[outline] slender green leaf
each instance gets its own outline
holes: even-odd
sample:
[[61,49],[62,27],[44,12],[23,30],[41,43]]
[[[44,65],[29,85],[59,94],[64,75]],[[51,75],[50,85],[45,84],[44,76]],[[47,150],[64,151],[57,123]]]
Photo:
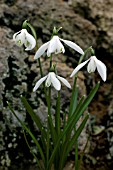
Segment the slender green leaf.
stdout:
[[99,87],[99,84],[101,83],[97,83],[96,85],[92,90],[85,101],[83,103],[83,108],[82,106],[80,110],[79,108],[79,111],[75,114],[73,114],[73,115],[65,128],[61,134],[58,139],[55,147],[52,154],[51,155],[49,162],[48,169],[49,167],[49,165],[50,167],[52,163],[56,153],[58,146],[59,145],[61,140],[66,133],[68,133],[69,129],[70,131],[70,126],[72,130],[73,128],[80,117],[87,107],[93,98]]
[[[72,132],[71,125],[70,128],[66,133],[63,138],[65,137],[65,140],[63,139],[61,150],[61,153],[65,150],[65,148],[64,150],[65,144],[67,148],[67,144],[71,137]],[[84,96],[83,95],[79,102],[77,107],[77,111],[82,105],[84,100]],[[67,123],[63,130],[66,128],[67,128],[68,124],[68,123],[70,119],[68,119]],[[74,115],[75,115],[75,114],[74,113]],[[73,115],[72,116],[73,118]],[[75,125],[76,127],[76,124]],[[72,124],[72,126],[73,126],[73,125]]]
[[70,151],[72,147],[76,141],[83,129],[86,124],[87,121],[89,117],[89,115],[86,115],[79,127],[76,131],[74,136],[70,139],[70,141],[67,146],[66,154],[68,154]]
[[36,115],[32,108],[27,101],[25,97],[21,96],[21,100],[28,113],[29,113],[32,119],[36,124],[36,125],[39,129],[41,133],[41,139],[43,146],[44,149],[46,149],[46,141],[45,140],[47,136],[45,129],[43,128],[43,124],[42,124],[40,119],[38,115]]
[[78,152],[78,140],[76,140],[75,145],[75,170],[79,170],[78,167],[78,155],[79,157]]
[[49,126],[50,132],[53,142],[54,146],[56,143],[56,134],[55,127],[54,127],[51,113],[51,85],[49,88],[49,93],[47,97],[48,111],[48,116]]
[[88,96],[84,101],[82,104],[81,108],[78,103],[78,105],[74,113],[70,119],[69,120],[67,124],[67,126],[70,126],[69,130],[67,134],[71,134],[70,133],[74,126],[76,124],[80,117],[88,106],[91,101],[96,93],[99,87],[99,84],[101,83],[97,83]]
[[[78,114],[79,109],[83,106],[83,104],[85,96],[82,96],[73,114],[75,114],[71,116],[71,118],[68,119],[67,124],[68,125],[71,119],[72,120],[73,118],[74,122],[76,117],[77,118],[78,115],[79,116],[78,119],[75,120],[77,121],[73,123],[75,124],[74,128],[75,126],[76,128],[76,124],[81,115]],[[66,140],[68,140],[70,138],[73,126],[73,124],[70,125],[70,129],[69,129],[67,134],[66,132]],[[77,116],[75,115],[77,114]],[[73,117],[74,116],[74,119]],[[66,126],[66,128],[67,128],[67,127]],[[71,127],[72,127],[72,128],[71,129]]]
[[[58,91],[58,94],[56,104],[56,108],[55,119],[55,123],[56,137],[56,142],[57,140],[57,139],[61,132],[61,126],[60,113],[60,91]],[[60,153],[60,144],[59,146],[56,153],[54,161],[54,165],[55,169],[58,169],[58,164]]]
[[85,99],[83,103],[84,96],[83,96],[78,105],[74,113],[71,117],[67,123],[67,125],[65,129],[64,128],[64,132],[66,128],[67,129],[69,127],[71,127],[67,130],[66,137],[66,141],[64,145],[63,147],[62,145],[62,149],[61,153],[65,151],[66,148],[67,150],[67,146],[68,142],[66,142],[70,139],[71,133],[73,129],[74,125],[76,125],[77,122],[80,117],[87,107],[88,105],[91,101],[95,94],[98,89],[99,85],[99,83],[97,83],[97,84],[94,88],[94,90],[93,88],[89,95],[86,99],[86,101]]
[[[63,114],[63,129],[66,127],[67,123],[67,117],[66,119],[67,115],[65,111]],[[62,139],[62,144],[65,142],[66,138],[66,134],[65,134]]]
[[72,107],[71,114],[70,112],[71,116],[74,112],[77,106],[77,102],[78,94],[78,87],[76,86],[73,98]]
[[49,118],[49,125],[50,133],[52,138],[53,144],[54,146],[56,143],[57,136],[53,123],[52,119],[49,115],[48,118],[49,116],[48,120]]
[[82,131],[89,117],[87,114],[77,130],[76,131],[73,137],[67,140],[64,146],[63,147],[62,151],[61,152],[61,156],[59,164],[59,169],[62,169],[63,168],[68,155],[73,146],[76,142],[78,138],[80,135],[80,134]]
[[37,140],[30,130],[29,130],[25,124],[26,123],[24,123],[20,120],[11,106],[7,101],[8,105],[8,106],[11,111],[20,123],[22,126],[24,130],[25,128],[26,132],[28,132],[34,142],[39,150],[41,157],[44,163],[45,163],[45,157],[41,147]]
[[23,131],[25,140],[28,147],[31,153],[35,159],[40,170],[43,170],[40,162],[38,159],[30,146],[25,133],[23,129]]
[[85,151],[87,147],[90,137],[90,134],[87,138],[87,140],[83,150],[80,156],[79,162],[78,165],[78,170],[80,169],[81,163],[83,159],[83,157],[85,153]]
[[36,124],[39,129],[42,133],[43,137],[46,138],[46,133],[44,129],[43,128],[43,123],[42,125],[41,120],[38,115],[36,115],[32,108],[27,101],[25,97],[21,96],[21,100],[24,105],[24,107],[25,107],[27,111],[30,115],[32,119]]
[[77,80],[77,76],[75,76],[73,87],[72,92],[70,104],[68,117],[70,118],[73,112],[74,108],[73,107],[76,102],[75,99],[76,101],[76,97],[74,96],[77,96],[76,84]]
[[47,141],[46,154],[46,167],[48,164],[50,151],[50,132],[49,125],[49,121],[48,119],[47,126]]

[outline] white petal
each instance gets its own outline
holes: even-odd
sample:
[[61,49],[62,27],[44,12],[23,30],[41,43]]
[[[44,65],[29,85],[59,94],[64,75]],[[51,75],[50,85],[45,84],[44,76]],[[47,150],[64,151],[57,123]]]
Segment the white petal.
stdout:
[[38,89],[41,84],[46,80],[47,76],[45,76],[38,81],[33,89],[34,92]]
[[24,44],[25,40],[24,37],[19,34],[18,36],[17,34],[15,41],[16,45],[20,47]]
[[55,89],[59,91],[61,88],[61,83],[60,82],[56,77],[55,73],[51,72],[50,75],[51,73],[51,79],[52,85],[53,85]]
[[82,49],[76,44],[71,41],[67,40],[59,39],[62,41],[70,47],[74,49],[76,51],[83,55],[84,53]]
[[50,40],[50,44],[49,44],[47,53],[48,57],[53,53],[57,54],[63,52],[64,54],[65,50],[64,47],[60,41],[58,36],[52,36],[54,37]]
[[70,76],[71,77],[75,75],[83,66],[87,64],[87,62],[91,59],[89,59],[84,62],[80,64],[75,68]]
[[104,63],[99,60],[95,57],[95,60],[98,72],[100,75],[103,81],[106,81],[107,73],[107,69]]
[[51,53],[55,53],[57,46],[56,40],[56,36],[52,36],[54,37],[51,39],[49,44],[47,54],[49,58],[51,54]]
[[55,54],[61,53],[62,51],[64,54],[65,50],[64,47],[60,41],[59,38],[58,38],[56,42],[57,46],[57,48]]
[[16,36],[22,32],[20,31],[19,31],[13,35],[13,40],[15,41],[16,40]]
[[51,85],[51,74],[49,73],[45,84],[47,88],[48,87]]
[[26,31],[25,35],[26,33],[26,37],[25,46],[28,47],[24,50],[28,51],[26,50],[32,50],[36,45],[36,41],[34,37]]
[[13,35],[13,39],[15,42],[17,46],[21,47],[25,42],[25,34],[23,30],[22,28],[22,30],[18,32]]
[[90,72],[88,73],[95,72],[96,68],[96,63],[93,57],[91,57],[87,67],[87,71]]
[[71,88],[71,86],[68,81],[64,78],[59,76],[56,77],[62,82],[69,88]]
[[34,57],[34,59],[38,59],[46,50],[47,49],[50,42],[50,41],[46,43],[41,46],[37,51]]

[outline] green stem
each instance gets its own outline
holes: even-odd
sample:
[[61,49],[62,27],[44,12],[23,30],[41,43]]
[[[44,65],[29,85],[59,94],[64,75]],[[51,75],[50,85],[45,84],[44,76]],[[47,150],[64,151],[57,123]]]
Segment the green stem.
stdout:
[[[38,61],[40,69],[40,74],[42,78],[43,76],[42,66],[41,63],[40,58],[38,58]],[[38,50],[38,42],[36,38],[36,50]]]
[[41,64],[40,58],[38,58],[38,59],[40,70],[41,77],[43,77],[42,65]]
[[[78,74],[76,74],[74,80],[74,82],[72,92],[70,103],[69,112],[69,119],[73,113],[73,102],[76,88],[76,85]],[[83,55],[82,54],[79,60],[78,65],[79,65],[87,54],[87,53],[92,51],[92,47],[90,47],[86,49]],[[74,102],[74,104],[75,104],[75,103]]]
[[47,162],[47,168],[48,166],[49,157],[50,145],[50,136],[49,135],[50,131],[50,127],[49,122],[51,118],[51,85],[49,88],[49,92],[47,98],[48,112],[47,126],[47,150],[46,154]]
[[51,114],[51,85],[49,88],[48,101],[48,113],[50,117]]
[[[38,61],[40,69],[40,74],[42,78],[43,76],[43,74],[42,65],[39,57],[38,60]],[[47,94],[46,89],[44,84],[43,88],[44,86],[44,90],[46,101],[48,103]],[[38,51],[38,43],[36,39],[36,48]],[[48,105],[48,104],[47,104],[47,105]]]
[[73,87],[72,92],[70,104],[69,109],[69,113],[68,118],[70,118],[73,113],[73,102],[75,93],[76,87],[77,76],[75,76]]
[[[48,114],[47,127],[47,166],[48,168],[49,155],[50,141],[49,133],[50,131],[50,126],[49,122],[51,121],[51,87],[50,85],[48,95],[48,97],[46,92],[46,96],[48,109]],[[50,69],[52,65],[52,54],[50,57]],[[44,90],[45,90],[45,89],[44,88]]]
[[[61,125],[60,118],[60,91],[58,91],[58,94],[56,103],[56,107],[55,120],[55,128],[57,136],[57,138],[58,138],[61,132],[60,129],[60,123]],[[59,165],[58,161],[59,163],[60,151],[60,144],[57,150],[55,158],[54,165],[55,170],[58,170],[59,169]]]
[[92,56],[92,46],[90,46],[90,47],[86,49],[83,55],[82,54],[79,60],[78,64],[80,64],[82,61],[86,56],[88,52],[90,52]]
[[60,91],[58,91],[58,95],[56,103],[56,108],[55,121],[55,128],[58,136],[60,133]]
[[50,141],[49,132],[50,132],[49,129],[49,115],[48,115],[47,128],[47,145],[46,158],[46,168],[48,166],[49,156]]

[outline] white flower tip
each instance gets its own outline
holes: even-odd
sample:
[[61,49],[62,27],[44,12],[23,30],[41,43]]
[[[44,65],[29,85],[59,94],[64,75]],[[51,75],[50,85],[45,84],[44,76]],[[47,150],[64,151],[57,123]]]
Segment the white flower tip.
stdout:
[[70,77],[71,78],[74,76],[71,74]]
[[84,52],[81,48],[81,54],[84,55]]
[[59,82],[59,86],[56,86],[55,88],[55,84],[53,84],[54,88],[58,91],[62,90],[61,89],[61,84]]
[[72,72],[72,75],[71,73],[70,78],[71,78],[77,73]]
[[107,73],[107,69],[105,64],[96,58],[95,59],[95,60],[98,72],[104,82],[106,81]]
[[104,78],[103,80],[105,83],[106,79],[106,78]]
[[61,42],[62,41],[70,47],[72,48],[76,51],[83,55],[84,55],[84,53],[82,49],[75,43],[71,41],[67,40],[64,40],[60,38]]
[[34,60],[38,59],[38,58],[35,54],[34,59]]
[[103,78],[102,78],[104,82],[105,82],[107,78],[106,73]]
[[33,88],[33,92],[37,91],[35,90],[37,89]]
[[71,89],[72,88],[71,85],[67,88]]

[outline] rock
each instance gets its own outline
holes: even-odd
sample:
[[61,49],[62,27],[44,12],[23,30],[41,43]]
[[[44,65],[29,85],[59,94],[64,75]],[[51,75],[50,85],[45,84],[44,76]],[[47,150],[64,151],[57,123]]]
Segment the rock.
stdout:
[[10,28],[15,29],[17,32],[20,28],[21,30],[21,25],[24,20],[28,19],[36,29],[39,37],[44,41],[48,39],[48,35],[50,37],[52,30],[54,26],[59,27],[63,27],[62,36],[62,38],[69,39],[74,41],[78,44],[84,49],[92,45],[96,47],[96,40],[97,39],[93,38],[98,36],[98,33],[96,29],[96,26],[89,21],[85,19],[78,14],[76,14],[72,8],[66,3],[61,0],[55,1],[44,0],[43,2],[40,0],[37,1],[35,0],[32,1],[28,0],[24,2],[21,0],[17,1],[15,1],[15,3],[11,6],[9,6],[5,4],[1,4],[0,17],[0,19],[4,25],[9,26],[10,24]]
[[98,50],[99,50],[101,55],[105,53],[104,52],[105,50],[107,54],[108,52],[112,57],[113,51],[112,45],[113,39],[113,33],[112,29],[113,23],[112,25],[113,15],[113,10],[112,5],[113,7],[113,1],[111,0],[103,1],[105,0],[94,0],[96,1],[90,0],[72,0],[72,4],[74,11],[82,17],[87,20],[92,24],[94,25],[96,31],[98,36],[94,37],[91,38],[94,39],[95,39],[96,44],[93,46]]

